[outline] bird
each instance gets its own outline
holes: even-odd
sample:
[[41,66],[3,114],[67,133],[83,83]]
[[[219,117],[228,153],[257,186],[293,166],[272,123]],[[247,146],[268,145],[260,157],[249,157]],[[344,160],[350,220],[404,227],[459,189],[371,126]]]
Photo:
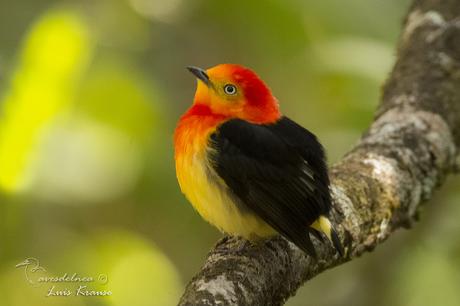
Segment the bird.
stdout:
[[30,284],[35,285],[36,285],[36,281],[34,281],[31,277],[30,279],[30,274],[35,272],[40,271],[46,272],[46,269],[41,266],[39,260],[35,258],[27,258],[22,262],[18,263],[15,267],[17,268],[24,267],[24,272],[26,279]]
[[258,242],[274,236],[281,235],[312,257],[318,257],[310,234],[322,239],[323,232],[341,256],[344,252],[339,237],[330,220],[331,200],[329,189],[330,183],[324,149],[314,134],[281,113],[278,101],[273,95],[270,89],[254,71],[239,64],[220,64],[206,70],[193,66],[186,67],[198,79],[193,104],[180,118],[174,132],[175,162],[177,179],[182,192],[199,214],[207,221],[228,235],[242,237],[251,242]]

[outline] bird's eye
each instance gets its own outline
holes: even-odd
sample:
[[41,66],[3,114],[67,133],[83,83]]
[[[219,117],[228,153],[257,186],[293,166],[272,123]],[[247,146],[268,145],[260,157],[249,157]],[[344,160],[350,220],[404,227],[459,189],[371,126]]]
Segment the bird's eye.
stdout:
[[228,95],[235,95],[237,93],[237,89],[235,85],[229,84],[228,84],[224,86],[224,92]]

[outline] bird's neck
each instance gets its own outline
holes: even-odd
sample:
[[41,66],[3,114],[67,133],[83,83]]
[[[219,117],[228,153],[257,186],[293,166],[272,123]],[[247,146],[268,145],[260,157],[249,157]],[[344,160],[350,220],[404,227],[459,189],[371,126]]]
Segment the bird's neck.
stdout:
[[181,117],[181,121],[186,121],[191,119],[189,118],[204,120],[208,123],[217,125],[231,119],[238,118],[256,124],[267,124],[275,122],[282,116],[276,99],[272,99],[262,104],[254,105],[249,104],[237,112],[233,111],[228,112],[224,109],[214,108],[207,103],[195,102],[189,110]]
[[208,136],[222,123],[230,119],[226,116],[212,112],[212,110],[209,106],[202,104],[194,104],[180,119],[174,134],[174,140],[176,151],[176,156],[185,152],[192,153],[190,152],[196,153],[205,149],[208,141]]
[[277,104],[273,103],[268,103],[262,107],[248,107],[245,112],[246,120],[252,123],[257,124],[270,124],[275,122],[279,120],[281,116],[282,116]]
[[210,121],[211,122],[215,122],[219,123],[225,121],[230,118],[228,118],[228,116],[214,112],[208,104],[200,103],[194,103],[186,113],[181,117],[181,121],[186,120],[190,118],[198,118]]

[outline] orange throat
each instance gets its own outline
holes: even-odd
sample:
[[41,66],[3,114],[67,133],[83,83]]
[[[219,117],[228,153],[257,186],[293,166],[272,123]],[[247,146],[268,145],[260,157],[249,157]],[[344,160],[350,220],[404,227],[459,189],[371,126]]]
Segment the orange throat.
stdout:
[[176,159],[180,154],[196,154],[202,152],[206,149],[209,135],[214,132],[218,125],[229,119],[226,116],[213,113],[207,105],[199,104],[194,104],[180,119],[174,135],[175,155]]

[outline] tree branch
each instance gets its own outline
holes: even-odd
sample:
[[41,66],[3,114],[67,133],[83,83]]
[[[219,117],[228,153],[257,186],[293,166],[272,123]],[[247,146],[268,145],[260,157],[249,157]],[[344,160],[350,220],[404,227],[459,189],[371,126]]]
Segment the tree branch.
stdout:
[[407,227],[416,219],[421,204],[426,201],[454,168],[460,141],[460,21],[457,17],[460,13],[460,0],[420,0],[413,3],[407,16],[399,44],[397,62],[384,88],[383,95],[374,121],[357,146],[330,170],[334,205],[332,215],[347,252],[346,258],[339,258],[329,244],[314,243],[319,255],[318,261],[307,256],[292,244],[280,237],[272,239],[261,245],[253,245],[235,237],[224,237],[209,254],[203,267],[187,286],[179,305],[282,305],[306,281],[325,270],[346,262],[372,249],[389,237],[394,230],[402,226]]

